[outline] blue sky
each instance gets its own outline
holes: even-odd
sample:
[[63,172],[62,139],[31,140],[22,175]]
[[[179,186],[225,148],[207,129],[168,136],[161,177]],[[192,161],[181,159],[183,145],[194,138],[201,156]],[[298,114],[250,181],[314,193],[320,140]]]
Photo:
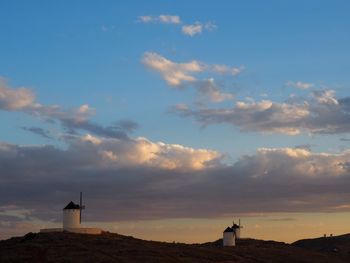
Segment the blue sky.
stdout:
[[[0,140],[4,145],[20,147],[54,147],[55,151],[85,150],[73,140],[97,140],[106,141],[121,138],[109,132],[120,132],[138,146],[138,138],[144,138],[155,144],[142,154],[153,154],[153,147],[161,147],[162,160],[152,160],[152,169],[172,167],[171,174],[178,168],[193,173],[193,168],[212,173],[210,169],[237,169],[249,162],[261,165],[249,175],[263,174],[270,169],[268,164],[255,163],[261,156],[273,163],[287,156],[298,156],[301,166],[304,158],[309,158],[317,163],[327,154],[330,164],[339,157],[344,178],[349,174],[346,159],[350,136],[348,99],[350,79],[349,74],[350,19],[348,13],[350,6],[348,1],[311,1],[129,1],[2,1],[0,12],[0,28],[2,35],[0,46],[0,75],[3,79],[0,91],[0,117],[2,124]],[[113,169],[129,168],[137,169],[150,163],[134,163],[134,158],[145,158],[139,155],[112,165]],[[126,154],[115,140],[116,149],[105,148],[94,151],[105,154],[105,158],[116,160],[119,155]],[[190,160],[203,159],[201,164],[183,162],[176,145],[187,147],[183,152]],[[307,212],[306,207],[294,207],[286,211],[278,203],[275,210],[266,212]],[[14,205],[22,209],[23,205],[8,198],[3,207]],[[320,176],[326,172],[320,168],[318,172],[307,170],[299,172],[305,176],[312,172]],[[131,131],[121,124],[121,120],[137,127]],[[258,212],[255,207],[250,211],[238,208],[240,214]],[[63,182],[69,181],[65,171],[60,176]],[[325,212],[329,207],[320,207],[313,212]],[[161,211],[161,218],[167,218],[166,211]],[[209,167],[204,162],[220,164]],[[42,218],[33,212],[36,221]],[[290,154],[298,149],[307,151]],[[348,205],[345,198],[341,205]],[[222,218],[222,210],[216,216]],[[25,94],[19,95],[21,87]],[[287,163],[295,165],[290,159]]]
[[[244,147],[254,150],[258,146],[270,146],[260,142],[267,139],[277,146],[293,146],[304,143],[310,137],[292,138],[283,136],[279,139],[253,134],[243,134],[229,126],[201,129],[190,121],[177,118],[166,113],[170,106],[180,102],[189,102],[193,96],[190,91],[182,92],[170,90],[165,83],[145,69],[140,60],[145,51],[156,52],[175,61],[188,61],[194,59],[214,64],[243,65],[245,69],[241,76],[228,80],[228,86],[237,98],[251,97],[261,99],[260,94],[267,93],[272,100],[283,101],[292,93],[297,91],[284,86],[287,81],[302,81],[326,86],[337,90],[337,94],[346,95],[349,50],[348,19],[346,12],[348,5],[347,1],[273,1],[266,3],[259,1],[224,1],[219,5],[215,3],[195,3],[164,1],[153,1],[147,5],[135,2],[129,4],[109,2],[98,4],[93,1],[77,1],[73,3],[40,1],[36,2],[8,1],[4,6],[1,16],[1,30],[6,40],[2,42],[0,72],[14,86],[32,86],[40,100],[46,103],[72,107],[86,103],[97,109],[96,120],[105,123],[124,118],[130,118],[141,124],[138,134],[157,140],[162,140],[199,147],[209,147],[236,154],[230,141],[244,142]],[[189,24],[199,21],[203,23],[211,22],[218,27],[212,32],[205,32],[194,37],[189,37],[181,33],[181,25],[157,24],[144,24],[137,21],[140,15],[172,14],[180,16],[182,21]],[[10,121],[7,126],[6,139],[14,140],[12,135],[20,124]],[[328,147],[316,138],[312,140],[324,150]],[[19,140],[24,143],[29,134],[18,134]],[[179,125],[184,128],[179,131]]]

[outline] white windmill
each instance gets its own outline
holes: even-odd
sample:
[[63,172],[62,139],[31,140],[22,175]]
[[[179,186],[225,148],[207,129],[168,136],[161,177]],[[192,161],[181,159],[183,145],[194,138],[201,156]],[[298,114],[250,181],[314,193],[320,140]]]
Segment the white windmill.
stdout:
[[102,229],[98,228],[91,228],[83,227],[81,226],[82,220],[82,210],[86,209],[84,204],[83,206],[82,193],[81,191],[80,193],[80,200],[79,204],[75,204],[72,200],[63,208],[63,221],[62,223],[63,227],[61,228],[55,228],[41,229],[40,232],[61,232],[63,231],[84,234],[100,234],[102,233]]
[[243,226],[241,226],[240,218],[239,221],[239,225],[235,224],[234,220],[233,223],[232,227],[228,227],[224,230],[223,235],[223,246],[235,246],[236,244],[236,239],[240,239],[240,229],[244,227]]
[[82,203],[82,192],[80,192],[80,205],[76,204],[72,201],[69,202],[67,206],[63,209],[63,229],[68,231],[75,228],[80,228],[82,216],[82,210],[86,208],[85,207]]
[[234,229],[233,231],[232,227],[228,227],[224,230],[223,235],[223,245],[224,247],[229,246],[235,246],[235,238],[236,240]]
[[241,237],[241,228],[242,230],[243,226],[241,226],[241,221],[239,218],[239,223],[238,225],[234,223],[234,222],[233,220],[233,225],[232,227],[235,233],[236,239],[240,239]]

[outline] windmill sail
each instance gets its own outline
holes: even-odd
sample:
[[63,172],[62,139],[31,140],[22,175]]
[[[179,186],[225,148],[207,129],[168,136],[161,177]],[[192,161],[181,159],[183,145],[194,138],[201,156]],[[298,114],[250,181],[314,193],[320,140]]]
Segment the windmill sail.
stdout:
[[80,223],[81,225],[82,217],[82,210],[85,209],[85,205],[83,205],[82,200],[82,192],[80,192],[80,202],[79,206],[80,210]]

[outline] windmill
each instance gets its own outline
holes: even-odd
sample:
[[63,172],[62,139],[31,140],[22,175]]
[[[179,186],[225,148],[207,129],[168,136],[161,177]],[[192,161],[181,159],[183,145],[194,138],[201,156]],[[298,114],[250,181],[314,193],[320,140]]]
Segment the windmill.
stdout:
[[82,192],[80,192],[80,202],[79,206],[80,212],[80,221],[79,221],[81,225],[82,217],[82,210],[86,209],[85,208],[85,205],[82,204]]
[[82,224],[82,210],[86,209],[84,204],[83,206],[83,195],[81,191],[80,193],[80,200],[79,204],[77,204],[72,201],[69,202],[63,209],[62,228],[41,229],[40,232],[68,232],[84,234],[100,234],[102,233],[102,229],[98,228],[92,228],[82,227],[81,222]]
[[237,223],[236,225],[233,219],[233,223],[232,228],[234,230],[235,236],[237,239],[240,239],[241,235],[240,236],[241,232],[240,234],[241,230],[242,227],[243,229],[243,226],[241,226],[241,221],[239,218],[239,222],[238,226]]

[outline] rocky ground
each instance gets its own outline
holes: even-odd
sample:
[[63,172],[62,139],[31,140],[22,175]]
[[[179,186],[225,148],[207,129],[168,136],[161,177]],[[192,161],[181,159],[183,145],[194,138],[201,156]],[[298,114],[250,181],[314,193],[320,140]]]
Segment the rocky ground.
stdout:
[[222,248],[222,240],[203,244],[188,244],[147,241],[111,233],[106,233],[97,236],[67,233],[30,233],[22,237],[18,237],[0,241],[0,263],[15,262],[37,263],[48,262],[56,263],[61,262],[92,262],[96,263],[103,262],[119,262],[123,263],[128,262],[134,263],[162,262],[166,263],[179,262],[197,263],[216,262],[220,263],[239,262],[312,262],[325,263],[350,262],[349,247],[344,243],[336,246],[338,250],[334,250],[334,244],[324,247],[321,241],[329,241],[325,239],[320,240],[316,239],[304,241],[299,241],[291,245],[279,242],[248,239],[239,240],[236,247]]

